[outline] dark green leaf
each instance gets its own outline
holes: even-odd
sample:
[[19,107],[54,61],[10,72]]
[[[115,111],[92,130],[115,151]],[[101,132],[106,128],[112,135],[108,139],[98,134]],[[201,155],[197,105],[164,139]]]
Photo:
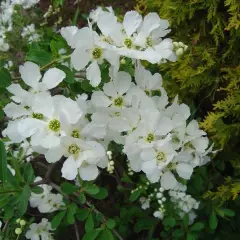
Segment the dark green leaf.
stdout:
[[0,88],[4,88],[8,87],[11,83],[12,77],[11,79],[11,74],[9,72],[6,68],[0,68]]
[[98,238],[98,240],[114,240],[114,239],[113,235],[111,231],[107,229],[104,229],[101,233]]
[[85,231],[88,232],[94,229],[94,223],[92,213],[90,213],[85,224]]
[[63,71],[65,72],[66,76],[64,80],[65,82],[70,83],[68,84],[74,83],[75,79],[74,74],[69,68],[63,65],[58,65],[57,67]]
[[210,216],[209,223],[210,228],[212,229],[216,229],[218,224],[218,220],[216,215],[214,211],[213,210]]
[[223,209],[224,213],[224,216],[231,217],[235,216],[234,210],[233,212],[231,209]]
[[7,175],[6,182],[11,185],[15,188],[18,188],[19,186],[19,182],[18,182],[16,177],[15,176],[14,177],[12,173],[8,168],[7,170]]
[[77,23],[78,18],[79,14],[80,10],[79,12],[79,7],[78,7],[76,12],[75,12],[73,20],[72,25],[76,25]]
[[187,236],[187,240],[195,240],[195,237],[190,233],[188,233]]
[[93,195],[97,195],[95,194],[99,193],[99,187],[98,187],[94,184],[87,184],[89,185],[84,185],[85,190],[88,194]]
[[138,189],[133,191],[130,196],[130,201],[133,202],[137,200],[141,194],[143,190],[142,188],[138,188]]
[[80,193],[78,197],[78,199],[81,204],[85,204],[86,200],[86,198],[84,194],[85,193]]
[[43,193],[44,190],[42,190],[44,189],[38,186],[35,187],[31,188],[31,191],[36,194],[40,194]]
[[31,193],[31,191],[29,185],[25,185],[22,192],[19,197],[19,201],[17,205],[17,208],[19,216],[23,216],[27,210],[28,205],[28,201],[30,197]]
[[112,229],[116,226],[116,222],[112,219],[108,219],[106,222],[106,224],[108,228],[108,229]]
[[174,227],[176,223],[176,222],[175,218],[171,217],[166,217],[165,219],[164,217],[163,223],[165,226]]
[[61,189],[64,193],[69,194],[71,194],[79,190],[79,187],[70,183],[66,182],[65,182],[61,184]]
[[183,225],[185,229],[188,229],[189,222],[189,218],[188,214],[185,214],[185,215],[183,219]]
[[34,173],[34,171],[31,164],[30,163],[26,163],[24,167],[23,176],[25,183],[28,183],[29,184],[33,182],[35,178]]
[[191,226],[190,230],[193,231],[202,231],[200,230],[204,229],[204,224],[200,222],[199,222],[195,223],[195,224]]
[[148,218],[139,219],[134,226],[134,231],[138,233],[139,232],[146,229],[147,230],[152,229],[152,228],[155,224],[156,223],[156,219],[150,217],[146,217]]
[[94,89],[90,84],[88,80],[83,80],[81,83],[81,87],[84,91],[88,93],[93,91]]
[[105,188],[101,188],[100,186],[99,191],[97,194],[93,195],[90,195],[94,198],[100,200],[104,199],[108,196],[108,192]]
[[87,209],[77,209],[76,214],[77,219],[80,221],[84,221],[89,215],[89,210]]
[[99,234],[101,230],[99,229],[94,229],[86,233],[85,234],[82,239],[83,240],[92,240],[96,239]]
[[31,50],[27,53],[25,61],[26,60],[31,61],[36,63],[40,65],[41,66],[43,66],[51,62],[52,60],[53,62],[53,58],[51,54],[43,50]]
[[54,216],[54,217],[51,222],[51,225],[53,229],[56,229],[60,224],[62,220],[65,215],[66,211],[63,211],[61,212]]
[[[0,142],[0,180],[4,183],[5,183],[7,176],[7,156],[4,144],[1,140]],[[0,78],[1,80],[1,76]]]
[[73,224],[75,220],[75,216],[77,209],[77,205],[74,203],[72,203],[67,209],[67,215],[66,217],[67,221],[69,224]]
[[14,209],[11,205],[7,205],[4,209],[4,219],[7,220],[13,217],[14,215]]

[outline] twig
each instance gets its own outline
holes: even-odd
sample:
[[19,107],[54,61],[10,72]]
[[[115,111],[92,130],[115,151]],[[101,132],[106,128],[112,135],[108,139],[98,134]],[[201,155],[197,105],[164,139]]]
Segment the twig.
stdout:
[[74,225],[76,235],[76,239],[79,240],[80,240],[79,231],[78,230],[77,223],[75,220]]
[[4,226],[2,230],[3,234],[5,232],[9,223],[10,219],[8,219]]

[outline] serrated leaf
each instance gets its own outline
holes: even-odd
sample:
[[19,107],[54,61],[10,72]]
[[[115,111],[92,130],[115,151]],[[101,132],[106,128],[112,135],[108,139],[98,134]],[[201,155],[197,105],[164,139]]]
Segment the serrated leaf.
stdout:
[[209,223],[210,228],[214,230],[215,229],[216,229],[218,224],[218,220],[215,212],[213,210],[210,216]]
[[4,183],[6,182],[7,174],[7,156],[4,144],[1,140],[0,142],[0,180]]
[[60,224],[62,220],[65,215],[66,211],[63,211],[61,212],[54,216],[54,217],[51,222],[51,227],[54,229],[56,229]]
[[94,229],[94,223],[92,214],[91,212],[88,216],[87,220],[85,224],[85,231],[88,232]]
[[69,194],[71,194],[79,190],[79,187],[70,183],[66,182],[65,182],[61,184],[61,189],[64,193]]

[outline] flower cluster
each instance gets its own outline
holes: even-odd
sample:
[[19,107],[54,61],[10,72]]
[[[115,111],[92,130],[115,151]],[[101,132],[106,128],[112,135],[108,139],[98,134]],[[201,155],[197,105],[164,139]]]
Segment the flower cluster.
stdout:
[[33,6],[39,2],[39,0],[4,0],[6,1],[1,1],[0,10],[0,51],[4,51],[4,52],[9,50],[9,45],[7,42],[6,36],[7,32],[13,31],[12,30],[13,26],[12,19],[13,15],[15,12],[14,8],[16,4],[17,5],[21,5],[24,9],[27,9]]
[[89,16],[97,25],[100,31],[100,34],[93,30],[90,21],[89,26],[79,29],[76,27],[65,27],[61,29],[61,34],[66,40],[69,46],[74,50],[71,56],[71,62],[74,68],[78,71],[83,70],[86,66],[86,78],[90,81],[91,85],[95,87],[99,85],[101,81],[101,76],[100,65],[106,61],[110,64],[113,72],[115,73],[118,71],[120,63],[120,57],[123,56],[128,57],[134,60],[138,59],[142,60],[146,60],[152,63],[159,63],[167,60],[174,61],[176,60],[176,56],[173,50],[172,40],[168,38],[164,39],[163,38],[166,34],[170,32],[168,21],[162,19],[155,13],[150,13],[143,18],[137,11],[130,11],[126,13],[122,22],[118,22],[117,18],[110,7],[107,12],[100,8],[99,8]]
[[26,235],[25,235],[27,239],[34,240],[38,239],[45,240],[53,240],[53,237],[51,231],[53,231],[53,230],[50,223],[47,219],[43,218],[40,223],[34,223],[30,225],[30,229],[27,231]]
[[39,40],[40,38],[40,36],[37,32],[36,34],[35,25],[33,24],[31,24],[23,28],[21,35],[22,37],[27,39],[29,43],[31,43]]
[[[38,208],[39,212],[44,213],[49,213],[54,211],[59,210],[60,207],[65,205],[63,202],[63,196],[60,194],[51,193],[52,187],[46,184],[41,184],[43,185],[39,185],[43,190],[44,191],[40,194],[37,194],[32,192],[29,200],[30,204],[30,206],[34,208]],[[41,179],[41,177],[37,177],[34,182],[42,180]]]

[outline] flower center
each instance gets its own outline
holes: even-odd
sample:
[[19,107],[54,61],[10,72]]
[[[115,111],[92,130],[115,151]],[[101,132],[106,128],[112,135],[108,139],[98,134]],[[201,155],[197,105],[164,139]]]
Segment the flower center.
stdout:
[[128,48],[132,48],[133,44],[132,40],[130,38],[126,38],[124,41],[124,45]]
[[102,50],[99,48],[97,47],[93,49],[92,54],[93,59],[97,59],[101,58],[102,54]]
[[151,47],[152,47],[153,43],[152,42],[152,38],[151,37],[147,37],[146,42],[146,46]]
[[117,107],[121,107],[123,104],[123,98],[121,97],[117,97],[119,98],[114,99],[114,105]]
[[121,115],[120,112],[115,112],[115,116],[119,117]]
[[147,142],[151,143],[154,139],[154,135],[151,133],[149,133],[146,139],[147,141]]
[[68,151],[69,153],[74,155],[79,153],[80,151],[80,149],[78,145],[76,144],[72,144],[68,147]]
[[164,161],[166,158],[165,153],[163,152],[158,152],[157,157],[156,157],[158,162]]
[[61,126],[60,121],[59,121],[55,119],[54,119],[50,121],[49,124],[49,129],[55,132],[58,132],[60,130]]
[[190,149],[195,149],[191,142],[188,142],[184,144],[184,147]]
[[36,119],[42,120],[44,118],[43,114],[39,113],[32,113],[32,117]]
[[73,130],[71,134],[72,137],[75,138],[80,138],[80,134],[78,130]]

